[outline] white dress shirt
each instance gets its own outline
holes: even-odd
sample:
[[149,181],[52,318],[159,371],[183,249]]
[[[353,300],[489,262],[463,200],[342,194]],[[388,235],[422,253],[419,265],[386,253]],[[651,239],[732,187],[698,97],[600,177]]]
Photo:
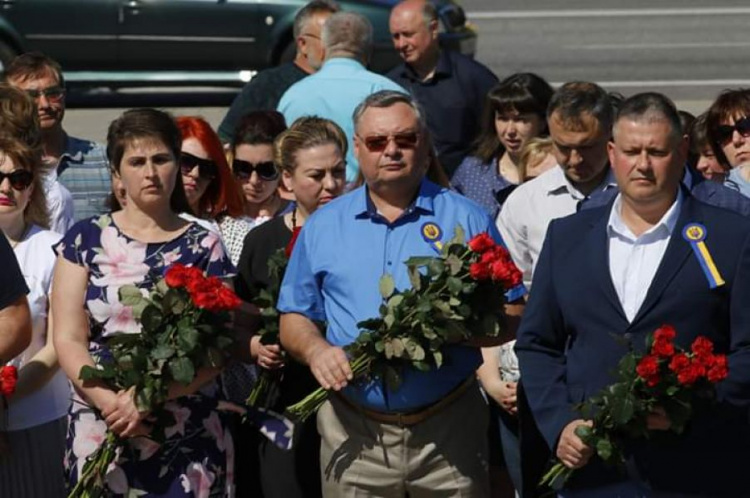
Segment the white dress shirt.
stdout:
[[[536,265],[549,224],[552,220],[573,214],[577,211],[578,203],[587,197],[580,192],[567,180],[560,165],[519,186],[508,196],[496,220],[496,224],[515,263],[523,273],[525,286],[530,292],[533,272]],[[606,178],[595,190],[604,190],[611,187],[617,188],[611,169]]]
[[683,200],[683,193],[679,191],[676,200],[658,223],[639,236],[635,236],[621,218],[622,199],[619,193],[611,210],[607,226],[610,275],[617,294],[628,321],[632,322],[641,306],[663,257],[676,224]]
[[59,234],[65,234],[75,221],[74,214],[74,203],[73,198],[69,190],[59,181],[55,170],[47,170],[42,174],[41,181],[47,203],[50,223],[50,230]]

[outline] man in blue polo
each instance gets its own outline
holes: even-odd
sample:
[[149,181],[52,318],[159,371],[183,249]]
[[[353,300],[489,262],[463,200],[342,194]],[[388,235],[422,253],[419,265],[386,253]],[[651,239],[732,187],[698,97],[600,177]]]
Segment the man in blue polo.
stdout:
[[[382,300],[377,286],[382,274],[391,274],[399,290],[410,287],[405,260],[412,256],[433,255],[434,247],[423,239],[421,227],[426,223],[437,224],[446,240],[452,236],[456,226],[461,225],[470,237],[485,231],[500,239],[490,218],[477,204],[425,179],[429,157],[429,141],[422,115],[410,97],[400,92],[382,91],[367,97],[354,113],[355,147],[365,185],[321,208],[308,221],[300,235],[285,276],[278,307],[281,312],[281,343],[291,355],[309,366],[322,387],[335,391],[318,413],[318,426],[322,440],[323,496],[331,497],[362,495],[394,497],[427,496],[437,492],[465,496],[484,496],[488,495],[487,452],[487,408],[475,379],[475,371],[482,361],[479,349],[466,344],[450,347],[443,368],[426,372],[406,369],[402,386],[396,392],[387,388],[381,378],[364,384],[351,384],[352,372],[342,347],[353,342],[359,333],[357,322],[377,315]],[[525,292],[522,286],[509,292],[509,299],[520,299]],[[327,321],[327,329],[323,337],[313,321]]]

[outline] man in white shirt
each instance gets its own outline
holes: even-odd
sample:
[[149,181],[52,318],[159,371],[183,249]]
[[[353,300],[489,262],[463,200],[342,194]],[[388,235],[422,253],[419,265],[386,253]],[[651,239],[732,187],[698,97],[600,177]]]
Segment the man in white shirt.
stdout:
[[524,272],[524,283],[530,291],[532,276],[550,221],[576,212],[581,202],[603,190],[617,187],[608,167],[607,143],[611,135],[613,109],[607,92],[594,83],[582,82],[570,82],[557,89],[550,102],[547,115],[550,133],[553,143],[553,153],[559,165],[544,173],[535,179],[518,187],[507,199],[497,218],[497,226],[516,264]]
[[[607,149],[620,192],[614,203],[551,222],[534,277],[534,286],[523,317],[516,346],[524,387],[533,416],[549,447],[563,464],[578,471],[558,496],[573,498],[609,496],[646,497],[704,497],[733,496],[746,487],[746,464],[750,449],[750,427],[747,423],[750,392],[750,294],[750,221],[741,215],[700,202],[681,184],[687,147],[674,104],[661,94],[645,93],[624,100],[614,124],[613,139]],[[717,353],[729,355],[729,377],[717,385],[716,403],[694,411],[688,432],[627,441],[632,470],[626,475],[604,465],[574,431],[585,422],[574,407],[614,381],[613,371],[630,346],[637,351],[644,350],[647,336],[666,323],[676,329],[676,344],[686,351],[699,335],[712,340]],[[653,431],[669,429],[671,422],[663,411],[654,411],[646,422]]]

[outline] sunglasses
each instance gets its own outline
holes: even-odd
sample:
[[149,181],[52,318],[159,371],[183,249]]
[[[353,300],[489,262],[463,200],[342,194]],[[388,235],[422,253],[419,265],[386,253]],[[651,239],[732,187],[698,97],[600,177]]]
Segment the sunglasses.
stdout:
[[744,117],[735,121],[734,125],[719,125],[716,129],[716,135],[720,143],[725,144],[729,143],[732,139],[735,130],[738,132],[744,137],[750,136],[750,117]]
[[65,89],[61,87],[50,87],[48,88],[39,90],[33,89],[25,90],[26,94],[29,95],[32,99],[36,100],[43,96],[50,102],[58,102],[64,97],[65,93]]
[[187,176],[193,171],[196,166],[198,167],[199,175],[202,179],[211,180],[215,178],[217,174],[217,167],[214,161],[207,159],[200,158],[186,152],[181,152],[180,157],[180,168],[183,175]]
[[277,179],[279,174],[277,169],[273,161],[267,161],[254,164],[244,160],[234,159],[232,163],[232,169],[234,174],[238,179],[247,180],[252,176],[253,171],[255,171],[260,179],[266,181],[272,181]]
[[415,132],[406,132],[389,135],[376,135],[365,137],[359,137],[363,142],[366,148],[371,152],[382,152],[387,148],[391,138],[399,149],[414,149],[416,146],[419,139],[419,133]]
[[10,173],[6,173],[0,172],[0,186],[4,182],[6,178],[8,179],[12,188],[18,191],[26,190],[32,183],[33,179],[33,175],[31,171],[25,170],[16,170]]

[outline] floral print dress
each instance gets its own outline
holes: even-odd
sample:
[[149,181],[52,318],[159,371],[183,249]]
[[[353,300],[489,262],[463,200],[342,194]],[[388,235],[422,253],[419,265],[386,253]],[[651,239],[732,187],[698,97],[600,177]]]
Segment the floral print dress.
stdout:
[[[193,223],[180,235],[165,243],[142,243],[121,233],[109,214],[77,222],[55,248],[64,258],[88,269],[88,278],[85,305],[90,325],[90,352],[96,360],[106,356],[106,338],[116,332],[139,333],[140,329],[129,308],[122,306],[118,299],[118,288],[131,283],[147,291],[173,262],[197,267],[212,275],[222,277],[234,275],[234,270],[217,235]],[[176,423],[164,430],[167,440],[161,445],[146,437],[133,438],[108,471],[105,482],[114,496],[154,496],[207,498],[234,496],[234,450],[232,437],[226,427],[224,414],[217,410],[218,388],[214,382],[197,393],[168,402],[163,408],[172,412]],[[107,426],[98,411],[75,394],[70,412],[65,467],[70,490],[80,477],[85,461],[104,441]]]

